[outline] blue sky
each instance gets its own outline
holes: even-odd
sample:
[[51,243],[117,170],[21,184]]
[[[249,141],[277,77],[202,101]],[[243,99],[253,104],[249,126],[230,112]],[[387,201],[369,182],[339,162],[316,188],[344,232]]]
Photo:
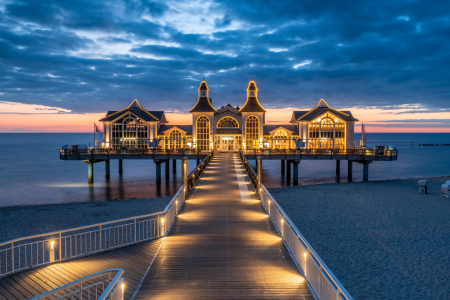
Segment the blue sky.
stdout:
[[[449,123],[442,114],[450,111],[450,1],[159,1],[115,1],[7,0],[0,3],[0,102],[29,104],[55,108],[58,112],[85,113],[100,113],[106,110],[122,108],[137,97],[148,109],[185,112],[195,104],[198,86],[203,76],[208,83],[213,103],[219,107],[223,104],[242,105],[245,101],[245,88],[253,75],[258,86],[260,102],[267,108],[312,108],[322,97],[335,108],[370,108],[396,115],[405,114],[414,115],[413,122],[430,121],[429,114],[439,113],[439,120]],[[427,118],[420,118],[426,112]]]

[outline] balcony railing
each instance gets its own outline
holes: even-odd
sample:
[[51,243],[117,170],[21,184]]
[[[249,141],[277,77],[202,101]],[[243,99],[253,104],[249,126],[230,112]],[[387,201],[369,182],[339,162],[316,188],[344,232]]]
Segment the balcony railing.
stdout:
[[122,149],[124,150],[118,149],[96,148],[88,148],[86,149],[79,149],[75,150],[67,149],[59,149],[60,156],[62,157],[70,155],[79,155],[102,154],[119,154],[128,155],[132,154],[134,155],[138,154],[145,155],[163,155],[167,154],[188,155],[202,155],[209,154],[212,150],[187,149],[189,148],[183,149]]
[[369,149],[363,148],[365,149],[262,149],[244,150],[242,151],[244,155],[255,155],[253,156],[262,155],[313,155],[354,155],[382,157],[397,157],[398,153],[397,149],[393,150]]

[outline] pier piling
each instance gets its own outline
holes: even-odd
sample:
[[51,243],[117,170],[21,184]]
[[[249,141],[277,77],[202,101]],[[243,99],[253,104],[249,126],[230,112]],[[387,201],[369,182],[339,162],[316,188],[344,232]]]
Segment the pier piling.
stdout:
[[369,171],[369,165],[368,163],[364,163],[363,166],[363,181],[368,181]]
[[285,173],[285,168],[286,162],[283,158],[281,161],[281,173],[284,177]]
[[156,180],[157,184],[161,184],[161,161],[159,160],[154,160],[154,161],[156,165]]
[[298,168],[300,161],[294,160],[296,161],[292,161],[293,165],[293,185],[297,186],[298,184]]
[[352,180],[352,161],[350,160],[348,160],[348,182],[351,182]]
[[173,174],[176,174],[176,159],[173,159],[172,162],[173,166],[172,164],[173,169],[172,167],[173,171],[172,169]]
[[340,160],[336,160],[336,174],[339,175],[340,175]]
[[109,179],[110,177],[110,160],[105,160],[105,175],[106,179]]
[[291,162],[292,161],[288,160],[286,162],[286,176],[287,182],[289,182],[290,184],[291,172]]
[[123,174],[123,160],[121,159],[119,159],[119,173],[120,175]]
[[93,168],[93,162],[88,161],[87,163],[88,165],[88,180],[89,184],[93,184],[94,169]]
[[169,179],[170,175],[170,160],[166,160],[165,163],[165,175],[166,179]]

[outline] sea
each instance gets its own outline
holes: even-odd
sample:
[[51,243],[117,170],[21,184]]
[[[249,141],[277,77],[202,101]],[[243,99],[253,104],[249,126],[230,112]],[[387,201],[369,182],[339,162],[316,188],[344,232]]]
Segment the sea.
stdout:
[[[94,184],[89,186],[87,164],[82,161],[67,161],[59,159],[59,149],[65,144],[93,144],[93,133],[0,133],[0,207],[10,206],[51,204],[113,200],[118,199],[147,198],[170,196],[174,195],[181,185],[181,162],[177,160],[177,174],[172,174],[172,160],[170,164],[170,179],[165,179],[163,166],[161,186],[156,184],[156,168],[153,160],[123,160],[123,175],[118,174],[118,161],[111,160],[111,179],[105,180],[105,164],[102,162],[94,164]],[[398,161],[374,162],[369,165],[369,180],[380,180],[404,178],[419,178],[450,176],[450,146],[419,146],[419,144],[450,144],[450,133],[368,133],[367,144],[382,145],[395,145],[399,151]],[[303,160],[299,166],[299,184],[306,185],[347,182],[347,161],[341,161],[341,174],[336,176],[336,161],[321,161]],[[263,160],[263,183],[267,188],[293,185],[281,173],[280,161]],[[362,181],[363,166],[353,162],[353,181]],[[188,173],[195,168],[196,160],[188,160]],[[359,140],[361,135],[355,134],[355,140]],[[97,139],[102,140],[101,134],[97,134]]]

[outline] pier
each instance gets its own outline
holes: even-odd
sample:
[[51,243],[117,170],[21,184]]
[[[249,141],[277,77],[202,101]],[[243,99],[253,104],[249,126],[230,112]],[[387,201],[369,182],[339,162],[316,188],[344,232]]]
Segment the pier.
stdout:
[[[183,298],[247,298],[352,299],[336,278],[260,182],[261,173],[247,173],[245,165],[246,158],[234,153],[209,153],[191,174],[183,176],[183,185],[163,212],[15,240],[0,244],[0,258],[2,265],[0,276],[0,299],[51,299],[50,294],[82,293],[81,283],[88,287],[100,275],[85,276],[99,271],[116,272],[103,281],[108,287],[100,290],[103,296],[118,299]],[[29,262],[35,255],[38,259],[34,264]],[[256,186],[250,177],[256,177]]]

